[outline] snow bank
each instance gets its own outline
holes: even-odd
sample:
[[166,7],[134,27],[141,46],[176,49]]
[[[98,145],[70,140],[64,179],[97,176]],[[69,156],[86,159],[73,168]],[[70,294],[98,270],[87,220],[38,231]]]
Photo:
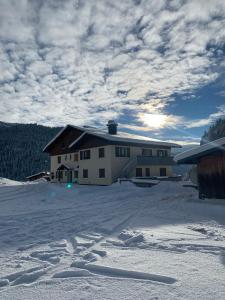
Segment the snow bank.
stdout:
[[1,177],[0,178],[0,188],[1,186],[2,185],[7,186],[22,185],[26,183],[22,182],[16,181],[13,180]]

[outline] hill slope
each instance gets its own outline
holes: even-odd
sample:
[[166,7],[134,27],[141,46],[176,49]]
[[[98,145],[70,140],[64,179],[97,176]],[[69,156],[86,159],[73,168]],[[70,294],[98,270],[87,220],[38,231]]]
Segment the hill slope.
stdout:
[[35,124],[20,124],[6,123],[0,122],[0,177],[4,177],[16,180],[24,180],[25,177],[43,170],[49,170],[49,160],[48,155],[42,152],[43,147],[54,137],[61,128],[52,128],[39,125]]

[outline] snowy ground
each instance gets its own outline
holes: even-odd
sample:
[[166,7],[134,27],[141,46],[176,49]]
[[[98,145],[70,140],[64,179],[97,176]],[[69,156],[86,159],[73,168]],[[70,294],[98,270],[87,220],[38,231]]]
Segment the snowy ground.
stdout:
[[130,183],[116,184],[109,187],[85,186],[78,186],[68,189],[64,186],[41,182],[30,184],[20,184],[0,179],[0,216],[0,299],[18,299],[29,300],[52,299],[57,300],[66,299],[145,299],[149,300],[164,299],[225,299],[225,205],[197,202],[197,193],[193,188],[183,188],[180,182],[162,182],[151,188],[139,188]]

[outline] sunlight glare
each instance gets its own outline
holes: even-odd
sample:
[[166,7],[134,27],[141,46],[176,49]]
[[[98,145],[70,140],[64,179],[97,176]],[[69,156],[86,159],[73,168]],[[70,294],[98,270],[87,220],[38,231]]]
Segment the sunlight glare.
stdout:
[[151,114],[145,113],[140,115],[140,118],[143,123],[148,126],[148,127],[157,129],[162,128],[166,126],[168,120],[168,116],[163,114]]

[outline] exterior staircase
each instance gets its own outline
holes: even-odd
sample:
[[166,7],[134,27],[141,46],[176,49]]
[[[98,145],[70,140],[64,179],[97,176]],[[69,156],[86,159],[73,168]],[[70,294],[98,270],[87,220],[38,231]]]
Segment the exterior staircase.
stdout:
[[121,178],[128,178],[131,172],[135,167],[137,164],[137,156],[133,156],[135,157],[131,157],[123,167],[120,172],[118,177]]

